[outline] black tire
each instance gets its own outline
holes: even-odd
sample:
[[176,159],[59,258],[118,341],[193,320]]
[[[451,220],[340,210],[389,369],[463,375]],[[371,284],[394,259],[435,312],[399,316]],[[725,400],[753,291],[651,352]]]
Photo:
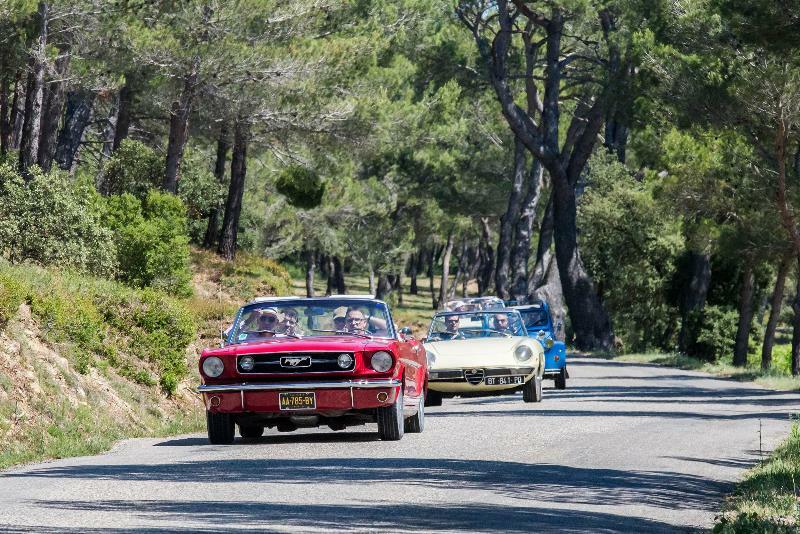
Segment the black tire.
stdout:
[[554,381],[555,389],[562,390],[566,389],[567,371],[565,367],[560,370],[558,376],[557,374]]
[[443,398],[440,392],[434,391],[429,389],[425,398],[425,406],[432,407],[442,406],[442,402]]
[[418,403],[418,411],[415,415],[405,419],[404,430],[407,433],[419,433],[423,432],[425,425],[425,416],[424,412],[425,402],[424,392],[420,397]]
[[235,425],[233,419],[230,414],[207,412],[207,421],[208,439],[211,444],[230,444],[234,442],[235,432]]
[[264,427],[260,425],[240,425],[239,430],[241,437],[247,439],[257,439],[262,437],[264,431]]
[[524,385],[522,390],[523,394],[523,401],[527,403],[536,402],[542,402],[542,381],[540,377],[535,377]]
[[386,441],[396,441],[401,439],[404,434],[403,399],[402,387],[394,403],[390,406],[382,407],[377,409],[377,417],[378,431],[380,439]]

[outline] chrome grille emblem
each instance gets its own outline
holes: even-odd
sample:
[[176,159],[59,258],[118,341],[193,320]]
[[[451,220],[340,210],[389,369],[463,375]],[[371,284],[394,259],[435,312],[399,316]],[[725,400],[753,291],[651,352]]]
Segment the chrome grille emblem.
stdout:
[[464,376],[466,381],[472,385],[479,385],[484,379],[485,372],[484,369],[469,369],[464,371]]
[[311,356],[282,356],[280,359],[280,363],[281,367],[295,368],[300,367],[311,367]]

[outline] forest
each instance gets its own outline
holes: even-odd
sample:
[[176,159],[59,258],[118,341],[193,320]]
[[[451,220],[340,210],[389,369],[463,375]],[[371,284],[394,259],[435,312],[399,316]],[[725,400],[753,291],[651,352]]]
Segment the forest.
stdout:
[[545,299],[565,321],[567,342],[580,351],[665,352],[800,375],[800,54],[800,3],[796,0],[553,0],[0,0],[0,254],[9,262],[73,271],[184,297],[191,294],[190,252],[204,247],[229,262],[242,252],[273,259],[305,277],[309,296],[321,277],[330,293],[348,292],[345,275],[368,278],[370,292],[396,306],[424,287],[431,292],[430,310],[457,295],[495,295],[522,303]]

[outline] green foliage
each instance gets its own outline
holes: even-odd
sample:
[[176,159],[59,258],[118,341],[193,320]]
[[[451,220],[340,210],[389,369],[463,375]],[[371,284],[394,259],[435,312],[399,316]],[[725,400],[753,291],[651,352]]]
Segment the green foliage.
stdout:
[[702,311],[696,312],[691,316],[690,321],[698,326],[692,325],[692,330],[697,332],[697,339],[690,352],[710,361],[716,361],[730,356],[733,352],[735,338],[738,326],[738,312],[734,309],[717,306],[706,306]]
[[325,189],[325,185],[316,173],[304,167],[295,165],[286,168],[281,172],[276,181],[276,190],[285,196],[290,204],[296,207],[304,209],[309,209],[317,207],[322,200]]
[[208,215],[213,208],[221,207],[226,190],[209,169],[208,162],[211,158],[206,154],[198,150],[188,150],[182,163],[178,194],[187,207],[188,235],[193,243],[202,243],[208,224]]
[[103,226],[99,207],[102,201],[91,184],[80,181],[70,182],[64,174],[55,171],[45,174],[34,167],[31,181],[24,181],[10,165],[1,165],[0,170],[0,204],[3,208],[0,212],[0,253],[13,262],[31,261],[40,264],[71,268],[102,276],[112,276],[116,269],[116,252],[111,232]]
[[186,210],[181,200],[173,195],[151,190],[142,202],[129,193],[110,197],[107,204],[106,223],[114,232],[120,269],[119,278],[136,287],[154,287],[179,295],[187,295],[191,293],[190,283],[191,277],[188,264],[188,238],[186,234]]
[[125,139],[106,164],[104,171],[103,185],[104,193],[112,195],[120,195],[128,192],[141,200],[145,199],[149,190],[158,187],[161,183],[164,170],[164,157],[160,156],[151,148],[139,141]]
[[653,197],[652,188],[632,177],[625,167],[609,156],[599,155],[590,161],[589,186],[580,203],[579,224],[583,231],[581,237],[582,254],[585,264],[601,291],[617,333],[623,340],[627,350],[641,351],[656,347],[669,348],[672,334],[676,331],[678,317],[675,309],[669,301],[669,287],[676,260],[683,250],[679,220],[672,215],[672,210],[658,203]]
[[20,305],[24,302],[25,296],[25,292],[21,282],[6,274],[0,272],[0,329],[12,318],[16,315]]

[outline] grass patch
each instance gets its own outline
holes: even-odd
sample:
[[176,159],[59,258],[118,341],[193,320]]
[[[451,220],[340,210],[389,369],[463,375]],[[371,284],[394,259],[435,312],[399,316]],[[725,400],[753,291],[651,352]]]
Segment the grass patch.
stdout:
[[739,485],[736,491],[728,500],[714,528],[714,532],[719,533],[760,532],[769,533],[796,533],[800,527],[800,496],[798,484],[800,484],[800,429],[796,422],[787,440],[764,462],[750,471]]
[[228,262],[213,252],[193,247],[191,251],[191,261],[196,272],[210,273],[211,281],[217,284],[236,302],[248,301],[257,296],[286,295],[292,294],[292,279],[287,270],[275,261],[244,252],[238,252],[234,262]]

